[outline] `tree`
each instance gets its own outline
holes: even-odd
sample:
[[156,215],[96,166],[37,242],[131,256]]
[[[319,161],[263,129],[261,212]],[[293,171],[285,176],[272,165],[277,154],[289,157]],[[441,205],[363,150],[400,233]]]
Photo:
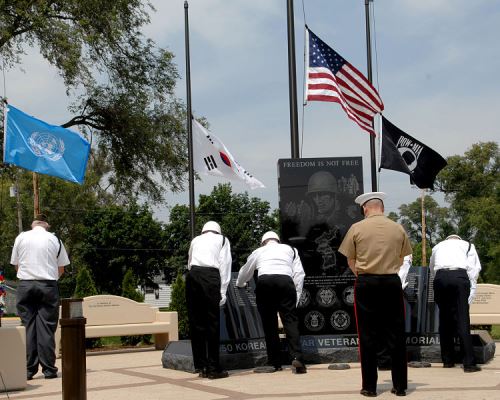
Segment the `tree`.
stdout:
[[248,256],[255,248],[259,246],[262,235],[269,230],[278,230],[279,222],[276,216],[278,214],[270,215],[270,206],[268,202],[255,197],[250,198],[247,192],[238,194],[232,193],[231,185],[229,183],[216,185],[209,196],[204,195],[200,195],[198,208],[196,213],[197,217],[197,232],[200,232],[204,223],[210,220],[214,220],[219,222],[223,233],[230,241],[233,260],[233,265],[237,269],[245,263]]
[[179,338],[183,339],[189,337],[189,325],[188,318],[186,301],[185,296],[185,283],[183,275],[179,273],[176,278],[172,285],[171,301],[168,310],[171,311],[176,311],[178,314],[178,328]]
[[[212,191],[210,195],[199,195],[199,204],[196,210],[196,232],[200,233],[204,223],[210,220],[216,221],[220,224],[222,232],[230,241],[233,261],[233,270],[238,270],[245,262],[252,250],[259,246],[262,235],[269,230],[277,230],[279,225],[278,212],[270,213],[270,204],[255,197],[250,198],[248,193],[238,194],[232,192],[231,184],[218,184]],[[165,228],[165,237],[167,256],[167,264],[170,269],[172,278],[179,272],[186,268],[189,247],[191,238],[189,228],[189,210],[187,206],[177,205],[171,209],[170,221]]]
[[[91,273],[87,267],[83,266],[78,271],[76,278],[76,287],[73,296],[75,298],[82,299],[88,296],[93,296],[98,294],[93,278]],[[93,348],[102,347],[102,340],[99,338],[85,338],[86,348]]]
[[149,21],[148,11],[155,11],[150,3],[139,0],[100,1],[96,0],[12,0],[3,2],[0,17],[0,51],[7,67],[12,68],[18,65],[26,47],[37,47],[43,57],[56,69],[63,80],[72,103],[70,107],[73,117],[62,126],[69,127],[78,126],[85,135],[92,139],[94,149],[112,168],[107,176],[108,188],[125,199],[129,193],[139,192],[153,201],[161,200],[164,189],[180,190],[183,186],[186,167],[186,146],[184,122],[185,107],[174,95],[176,81],[179,76],[171,53],[157,47],[153,41],[144,37],[140,31]]
[[92,275],[90,271],[87,267],[81,267],[77,273],[76,282],[76,286],[74,294],[74,297],[82,299],[88,296],[94,296],[98,294]]
[[154,220],[151,212],[146,205],[140,206],[134,204],[128,207],[110,206],[97,209],[92,213],[86,214],[83,220],[81,247],[78,251],[81,259],[91,270],[96,280],[96,285],[99,292],[119,295],[122,290],[122,280],[127,270],[130,268],[141,284],[149,284],[154,276],[166,267],[162,224]]
[[[423,205],[425,220],[425,235],[427,244],[432,248],[442,238],[448,235],[452,232],[452,222],[449,209],[445,207],[441,207],[431,196],[427,195],[424,198],[424,205]],[[400,213],[398,217],[399,222],[403,225],[410,238],[414,243],[422,241],[422,203],[420,197],[410,204],[403,204],[398,209]]]
[[[93,213],[96,208],[110,203],[115,200],[100,188],[99,183],[100,179],[106,172],[102,165],[101,161],[93,157],[89,162],[85,183],[81,186],[53,177],[45,175],[39,175],[39,188],[40,210],[48,216],[50,225],[49,231],[54,232],[63,242],[70,258],[71,264],[65,269],[65,273],[59,282],[62,296],[68,297],[73,294],[75,287],[76,272],[75,265],[80,265],[78,249],[81,241],[84,217],[88,213]],[[5,245],[0,248],[0,259],[4,265],[9,265],[10,255],[15,238],[18,233],[18,207],[20,212],[22,229],[29,230],[32,222],[34,213],[33,194],[33,174],[20,169],[16,171],[12,168],[3,166],[4,174],[0,174],[0,216],[2,223],[0,227],[0,238]],[[17,183],[20,200],[18,205],[15,197],[9,197],[9,189]],[[11,280],[15,277],[15,271],[9,266],[7,271]]]
[[[121,296],[133,300],[137,302],[144,302],[144,296],[137,291],[138,284],[137,279],[134,275],[132,269],[128,269],[123,278],[122,285],[122,291]],[[125,345],[135,346],[142,341],[150,344],[151,335],[134,335],[132,336],[122,336],[121,339],[122,344]]]
[[476,247],[483,267],[481,274],[482,279],[489,282],[500,282],[500,245],[499,241],[500,229],[500,154],[497,142],[487,142],[474,144],[463,156],[454,155],[447,159],[448,165],[437,175],[437,187],[445,193],[445,198],[451,205],[456,222],[457,232],[464,239],[473,241]]
[[133,273],[132,269],[128,269],[123,278],[122,285],[122,289],[121,296],[138,302],[144,302],[144,296],[140,294],[137,290],[138,284],[137,280]]

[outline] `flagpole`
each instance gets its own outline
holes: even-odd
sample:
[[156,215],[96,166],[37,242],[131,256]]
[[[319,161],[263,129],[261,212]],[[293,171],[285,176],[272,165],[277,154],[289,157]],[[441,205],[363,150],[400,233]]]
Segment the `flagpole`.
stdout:
[[193,157],[192,119],[191,90],[190,61],[189,38],[188,1],[185,0],[184,4],[185,14],[185,42],[186,64],[186,80],[187,102],[187,124],[188,146],[188,159],[189,181],[189,196],[190,218],[190,230],[191,238],[194,238],[195,234],[195,211],[194,180]]
[[290,115],[291,143],[291,158],[299,158],[299,146],[298,125],[297,102],[296,71],[295,43],[294,26],[294,11],[293,0],[287,0],[287,22],[288,44],[288,59],[289,81],[289,93]]
[[[367,77],[369,82],[372,83],[372,67],[371,44],[370,28],[369,7],[369,2],[374,0],[365,0],[365,9],[366,31],[367,53]],[[376,162],[375,143],[375,139],[374,135],[370,134],[370,145],[371,175],[372,191],[377,191],[377,185]]]
[[425,189],[421,189],[421,214],[422,236],[422,266],[427,266],[426,253],[426,233],[425,235],[426,229],[425,207],[424,205],[425,197]]

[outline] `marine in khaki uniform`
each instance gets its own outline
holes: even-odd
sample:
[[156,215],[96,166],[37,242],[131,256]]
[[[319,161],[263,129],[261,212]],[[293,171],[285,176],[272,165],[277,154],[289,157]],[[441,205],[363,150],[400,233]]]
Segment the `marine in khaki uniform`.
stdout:
[[355,202],[361,206],[365,219],[352,225],[338,250],[347,257],[349,266],[356,276],[355,289],[355,308],[359,340],[362,375],[362,385],[361,394],[370,397],[376,397],[377,377],[377,352],[380,348],[380,343],[384,343],[387,347],[392,363],[391,367],[393,386],[391,392],[399,396],[405,396],[407,387],[407,366],[405,337],[404,304],[401,283],[398,272],[405,256],[412,253],[408,237],[402,226],[384,216],[384,201],[386,194],[382,192],[370,192],[356,197]]

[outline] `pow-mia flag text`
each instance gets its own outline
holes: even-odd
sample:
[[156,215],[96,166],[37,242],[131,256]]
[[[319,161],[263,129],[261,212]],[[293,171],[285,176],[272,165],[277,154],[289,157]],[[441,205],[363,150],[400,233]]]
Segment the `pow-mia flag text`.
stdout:
[[239,165],[223,143],[214,135],[210,133],[197,121],[193,118],[193,164],[194,168],[199,174],[212,175],[234,180],[239,180],[244,182],[252,189],[265,187],[260,181],[255,178]]
[[446,160],[436,152],[401,130],[384,117],[382,115],[382,142],[381,161],[380,168],[388,169],[402,172],[410,175],[410,181],[418,187],[422,189],[427,188],[433,188],[433,184],[436,177],[440,170],[444,168],[447,164]]

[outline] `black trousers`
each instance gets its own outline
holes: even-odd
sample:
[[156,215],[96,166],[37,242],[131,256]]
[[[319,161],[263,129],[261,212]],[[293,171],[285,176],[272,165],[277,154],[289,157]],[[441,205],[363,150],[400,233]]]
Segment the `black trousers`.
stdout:
[[59,295],[57,281],[20,280],[17,291],[17,311],[22,323],[26,330],[27,364],[27,374],[31,376],[36,374],[40,365],[45,375],[52,375],[56,374],[58,370],[55,364],[56,359],[55,348],[55,333],[59,317]]
[[285,331],[291,357],[303,362],[298,323],[298,317],[296,313],[296,302],[297,298],[295,286],[291,277],[284,275],[262,275],[258,277],[256,288],[256,300],[257,306],[262,322],[265,335],[268,363],[276,367],[281,366],[280,345],[278,327],[278,312],[279,314]]
[[439,329],[441,349],[441,355],[443,363],[454,363],[456,358],[455,353],[454,339],[458,334],[463,355],[463,366],[471,366],[475,365],[475,360],[473,352],[472,338],[470,334],[470,322],[468,298],[470,294],[470,282],[466,270],[437,270],[434,281],[434,295],[435,301],[439,308]]
[[220,310],[219,305],[221,297],[220,292],[221,285],[219,269],[215,268],[192,266],[186,277],[186,298],[192,349],[194,366],[196,370],[206,369],[208,372],[221,370],[219,361],[220,341]]
[[404,303],[400,279],[397,274],[385,275],[367,275],[358,275],[355,284],[355,309],[357,324],[362,375],[362,388],[372,391],[376,391],[378,375],[377,370],[377,354],[380,350],[381,343],[385,344],[387,351],[390,356],[393,387],[398,390],[407,390],[407,366]]

